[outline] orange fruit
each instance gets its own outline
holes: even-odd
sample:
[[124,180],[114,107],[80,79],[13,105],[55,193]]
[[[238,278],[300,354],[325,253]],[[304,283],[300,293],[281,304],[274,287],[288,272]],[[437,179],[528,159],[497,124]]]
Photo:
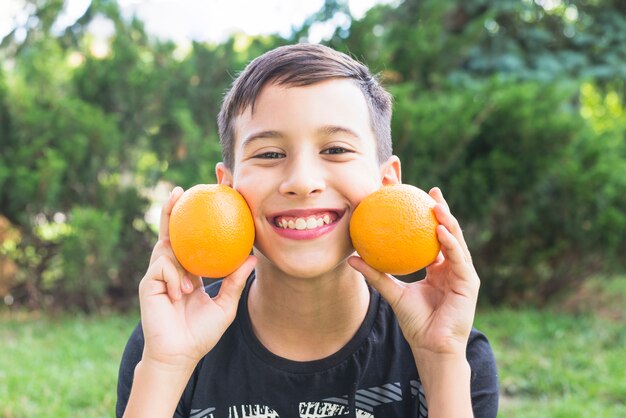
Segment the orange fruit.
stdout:
[[176,203],[171,214],[169,224],[170,241],[174,254],[181,265],[192,274],[205,277],[216,278],[224,277],[235,271],[246,259],[250,253],[253,245],[255,234],[253,219],[249,208],[243,196],[231,187],[213,184],[200,184],[187,189]]
[[403,275],[412,273],[425,267],[435,260],[440,250],[440,244],[436,235],[437,222],[434,212],[435,200],[422,190],[414,186],[402,184],[384,186],[363,199],[353,213],[350,223],[350,234],[354,248],[365,262],[374,268],[385,273]]

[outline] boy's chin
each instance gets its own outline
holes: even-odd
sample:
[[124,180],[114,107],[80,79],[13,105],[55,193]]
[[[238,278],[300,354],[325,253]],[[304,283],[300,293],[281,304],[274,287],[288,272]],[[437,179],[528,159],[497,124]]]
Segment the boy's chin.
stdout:
[[310,279],[331,274],[340,274],[346,267],[351,269],[347,263],[347,258],[355,252],[348,240],[345,244],[326,246],[322,248],[318,246],[311,246],[307,248],[282,248],[282,252],[276,248],[272,248],[266,252],[262,245],[255,246],[255,253],[259,258],[260,263],[268,266],[270,270],[277,270],[282,274],[298,278],[306,279]]
[[326,257],[323,261],[317,260],[277,260],[277,262],[273,263],[275,268],[276,268],[286,275],[303,279],[313,279],[330,274],[336,274],[342,270],[342,266],[348,266],[347,261],[346,261],[349,254],[344,257]]

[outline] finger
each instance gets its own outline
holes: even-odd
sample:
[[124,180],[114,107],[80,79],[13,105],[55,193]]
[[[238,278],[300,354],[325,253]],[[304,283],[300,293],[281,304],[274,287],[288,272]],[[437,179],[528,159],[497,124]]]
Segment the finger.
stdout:
[[248,277],[249,277],[257,262],[257,258],[251,254],[242,265],[234,272],[225,278],[218,294],[214,300],[229,316],[234,316],[240,298]]
[[173,251],[170,240],[163,240],[159,239],[155,245],[153,251],[151,255],[150,264],[154,263],[158,259],[161,257],[167,257],[172,260],[177,269],[181,272],[181,274],[185,273],[190,274],[182,266],[178,261]]
[[167,286],[167,291],[170,298],[175,301],[182,299],[182,284],[184,273],[179,269],[176,266],[170,259],[168,262],[165,262],[161,271],[161,275],[162,279],[166,282]]
[[178,271],[181,278],[181,289],[185,294],[192,293],[197,288],[203,286],[202,277],[194,275],[189,272],[178,262],[172,249],[171,244],[168,240],[159,240],[155,246],[151,255],[150,264],[151,266],[155,261],[161,257],[166,257],[170,259]]
[[449,206],[443,195],[442,190],[438,187],[433,187],[429,192],[428,194],[438,203],[442,204],[449,212]]
[[150,266],[140,285],[140,293],[147,296],[152,296],[160,294],[167,294],[171,300],[179,300],[182,296],[181,285],[182,275],[180,271],[169,257],[165,256],[161,256]]
[[443,225],[438,225],[436,230],[438,239],[442,246],[442,251],[446,259],[452,263],[461,266],[465,266],[467,263],[463,249],[454,235]]
[[442,225],[437,226],[437,234],[442,246],[442,250],[447,260],[451,263],[451,268],[454,273],[454,281],[453,285],[456,292],[467,295],[472,295],[477,296],[480,285],[480,280],[475,270],[473,265],[465,260],[464,252],[456,238]]
[[155,245],[152,252],[150,260],[150,265],[154,263],[159,257],[164,256],[169,256],[175,258],[169,240],[166,241],[159,239]]
[[195,276],[183,269],[183,274],[182,278],[181,289],[184,294],[190,294],[198,288],[203,287],[203,282],[201,276]]
[[402,294],[404,287],[403,283],[396,279],[392,276],[381,272],[368,265],[361,257],[355,256],[348,257],[348,262],[353,268],[361,273],[366,278],[367,282],[375,288],[392,307],[396,305]]
[[169,221],[172,210],[176,202],[180,197],[184,191],[181,187],[177,186],[171,192],[168,200],[163,206],[161,211],[159,231],[159,240],[164,241],[169,240]]
[[471,262],[471,255],[467,246],[462,230],[458,221],[450,212],[449,209],[439,202],[434,208],[434,212],[438,222],[446,228],[458,242],[463,251],[463,254],[467,262]]

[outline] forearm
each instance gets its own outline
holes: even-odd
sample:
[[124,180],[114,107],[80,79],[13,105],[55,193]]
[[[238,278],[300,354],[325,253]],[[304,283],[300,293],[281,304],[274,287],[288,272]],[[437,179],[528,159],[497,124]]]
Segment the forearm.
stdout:
[[193,368],[177,368],[160,364],[143,359],[136,365],[132,387],[128,403],[123,418],[148,417],[172,417],[188,381],[193,372]]
[[468,417],[473,417],[470,382],[471,378],[471,370],[469,364],[464,356],[430,357],[426,358],[422,355],[414,353],[421,381],[424,388],[430,418],[449,417],[461,418]]

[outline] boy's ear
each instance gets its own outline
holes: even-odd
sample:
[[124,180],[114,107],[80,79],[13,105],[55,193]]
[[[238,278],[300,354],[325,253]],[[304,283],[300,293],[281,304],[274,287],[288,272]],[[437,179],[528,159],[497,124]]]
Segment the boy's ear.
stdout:
[[233,177],[231,171],[227,168],[223,162],[218,162],[215,169],[218,184],[226,185],[232,187],[233,185]]
[[393,155],[385,162],[381,165],[380,170],[381,177],[383,186],[384,185],[401,183],[401,164],[400,160],[397,156]]

